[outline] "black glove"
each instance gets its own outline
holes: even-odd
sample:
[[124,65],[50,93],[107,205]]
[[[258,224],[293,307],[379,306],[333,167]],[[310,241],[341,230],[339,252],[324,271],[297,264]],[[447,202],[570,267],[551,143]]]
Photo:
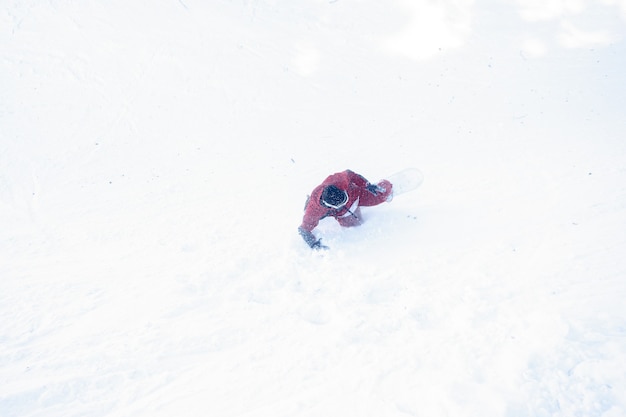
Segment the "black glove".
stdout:
[[320,238],[311,245],[311,248],[317,250],[323,249],[325,250],[329,249],[329,247],[321,244],[321,238]]
[[300,232],[299,233],[307,244],[313,249],[319,250],[320,249],[328,249],[328,247],[324,245],[321,244],[321,239],[316,239],[312,232],[306,230],[301,227],[299,227],[298,231]]
[[374,195],[378,195],[378,193],[383,192],[385,191],[382,188],[375,184],[368,184],[366,187],[366,189]]

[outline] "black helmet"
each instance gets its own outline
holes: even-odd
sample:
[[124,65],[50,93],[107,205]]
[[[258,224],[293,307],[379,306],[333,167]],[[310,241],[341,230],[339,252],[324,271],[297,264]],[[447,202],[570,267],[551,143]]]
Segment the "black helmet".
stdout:
[[327,207],[331,208],[338,209],[347,203],[348,197],[347,192],[341,189],[334,185],[329,185],[324,188],[321,198],[321,203]]

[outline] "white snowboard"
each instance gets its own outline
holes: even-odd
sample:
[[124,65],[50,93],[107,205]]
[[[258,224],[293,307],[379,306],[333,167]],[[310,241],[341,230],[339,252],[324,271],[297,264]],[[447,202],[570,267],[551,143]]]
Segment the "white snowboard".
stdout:
[[393,188],[393,196],[405,193],[413,190],[417,188],[422,184],[424,177],[422,173],[418,169],[414,168],[407,168],[392,175],[386,178],[392,184]]

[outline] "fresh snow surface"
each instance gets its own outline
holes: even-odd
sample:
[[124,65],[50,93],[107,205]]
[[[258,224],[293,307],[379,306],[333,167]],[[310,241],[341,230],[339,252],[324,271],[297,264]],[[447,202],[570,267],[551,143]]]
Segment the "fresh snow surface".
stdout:
[[[0,417],[385,416],[625,417],[626,413],[626,4],[623,0],[544,1],[167,0],[0,1]],[[306,195],[329,174],[349,168],[374,181],[412,165],[424,172],[424,185],[381,206],[362,209],[367,222],[358,228],[344,229],[326,218],[315,232],[331,250],[312,253],[297,234]]]

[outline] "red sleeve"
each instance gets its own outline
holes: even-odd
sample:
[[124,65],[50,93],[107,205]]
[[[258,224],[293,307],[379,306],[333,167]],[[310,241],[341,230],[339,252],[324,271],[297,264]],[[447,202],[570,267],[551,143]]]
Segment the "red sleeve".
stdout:
[[360,188],[366,188],[369,183],[364,177],[350,170],[344,171],[347,175],[349,182],[355,185]]
[[305,211],[302,222],[300,227],[305,230],[310,232],[318,225],[320,220],[326,213],[326,209],[321,206],[317,203],[319,200],[322,190],[323,186],[319,186],[315,189],[314,189],[310,197],[306,206]]
[[387,181],[383,180],[377,185],[385,190],[383,192],[379,191],[373,192],[367,188],[372,184],[362,176],[353,172],[348,170],[347,172],[349,176],[350,181],[357,189],[359,197],[359,204],[362,206],[374,206],[382,203],[386,201],[391,193],[391,184]]
[[311,214],[312,213],[305,212],[300,228],[307,231],[311,232],[318,225],[321,218]]

